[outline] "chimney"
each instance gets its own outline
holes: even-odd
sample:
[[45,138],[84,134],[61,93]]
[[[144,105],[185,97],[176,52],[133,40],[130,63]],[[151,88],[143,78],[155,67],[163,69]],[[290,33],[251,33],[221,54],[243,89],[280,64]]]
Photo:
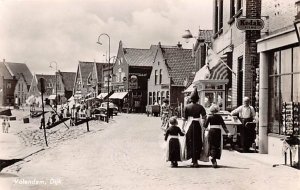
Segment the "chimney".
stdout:
[[179,41],[177,45],[178,48],[182,48],[182,45]]

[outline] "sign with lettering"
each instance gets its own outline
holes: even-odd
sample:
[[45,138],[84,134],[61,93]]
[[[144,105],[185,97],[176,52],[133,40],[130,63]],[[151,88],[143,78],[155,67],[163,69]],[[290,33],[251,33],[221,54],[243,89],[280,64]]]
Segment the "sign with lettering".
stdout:
[[129,82],[129,88],[132,89],[138,89],[138,80],[137,76],[133,75],[131,77],[130,75]]
[[148,75],[144,73],[129,73],[129,75],[133,75],[141,77],[146,77]]
[[262,30],[264,27],[264,21],[261,19],[254,19],[244,18],[241,18],[237,19],[236,25],[239,30]]

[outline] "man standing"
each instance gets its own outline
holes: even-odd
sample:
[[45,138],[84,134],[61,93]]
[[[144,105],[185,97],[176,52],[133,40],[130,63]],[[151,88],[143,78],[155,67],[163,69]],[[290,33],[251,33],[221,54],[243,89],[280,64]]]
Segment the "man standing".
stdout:
[[255,134],[255,128],[247,125],[245,125],[249,122],[253,122],[254,119],[256,114],[254,109],[250,104],[250,100],[248,97],[244,97],[243,102],[244,104],[240,106],[231,112],[231,115],[238,115],[242,123],[242,127],[240,129],[240,133],[241,147],[242,147],[244,152],[248,152],[253,140],[254,140],[253,137]]

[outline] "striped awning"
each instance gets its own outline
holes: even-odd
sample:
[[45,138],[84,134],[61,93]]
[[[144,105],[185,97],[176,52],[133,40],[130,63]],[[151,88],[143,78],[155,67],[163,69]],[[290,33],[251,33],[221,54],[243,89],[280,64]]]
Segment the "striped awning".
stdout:
[[209,69],[210,70],[210,74],[209,79],[214,80],[224,80],[228,78],[228,69],[226,65],[224,64],[227,64],[227,57],[225,56],[226,57],[221,57],[221,60],[218,61],[216,65]]

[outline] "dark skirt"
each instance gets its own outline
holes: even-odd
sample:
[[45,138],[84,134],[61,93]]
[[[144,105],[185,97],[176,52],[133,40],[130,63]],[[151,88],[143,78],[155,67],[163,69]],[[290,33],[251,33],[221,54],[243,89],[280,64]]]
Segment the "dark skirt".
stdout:
[[194,162],[195,161],[200,159],[200,155],[202,148],[202,130],[199,121],[192,121],[192,122],[186,134],[186,150],[187,152],[186,159],[190,159],[192,158]]
[[173,138],[172,137],[169,141],[169,145],[167,146],[169,146],[168,159],[169,157],[168,161],[181,161],[181,152],[180,154],[181,149],[179,139]]
[[209,131],[208,139],[209,145],[209,156],[210,156],[215,159],[220,159],[221,157],[221,152],[223,147],[221,147],[221,137],[222,133],[221,129],[213,128],[212,127]]

